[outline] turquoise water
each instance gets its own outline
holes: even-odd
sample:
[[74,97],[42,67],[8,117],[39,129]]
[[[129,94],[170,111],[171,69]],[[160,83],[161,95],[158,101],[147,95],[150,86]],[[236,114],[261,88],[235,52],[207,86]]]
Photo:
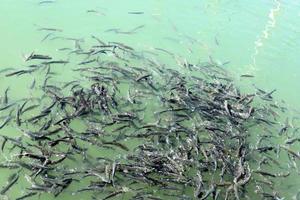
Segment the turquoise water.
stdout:
[[[186,58],[193,61],[202,60],[213,60],[220,64],[230,61],[224,67],[231,72],[241,87],[246,87],[253,84],[270,91],[276,89],[274,96],[279,102],[284,101],[293,113],[299,113],[300,85],[300,61],[299,57],[300,47],[300,1],[221,1],[216,0],[208,1],[144,0],[112,1],[96,0],[58,0],[53,3],[47,3],[40,5],[39,1],[27,0],[20,1],[14,0],[2,0],[0,7],[0,49],[1,55],[0,70],[8,67],[21,68],[25,66],[24,57],[33,51],[43,54],[51,54],[58,59],[66,57],[58,48],[73,47],[73,42],[62,40],[50,40],[57,36],[80,38],[88,43],[92,34],[104,41],[116,41],[128,44],[139,50],[153,51],[154,48],[162,48],[177,54],[180,59]],[[4,91],[9,85],[11,88],[9,99],[18,98],[29,95],[24,88],[25,83],[31,82],[34,78],[29,76],[24,78],[15,78],[5,79],[0,76],[0,91]],[[43,27],[61,29],[63,32],[56,32],[48,38],[42,41],[49,32],[37,30]],[[17,189],[9,191],[8,197],[15,198],[24,187],[20,183]],[[117,28],[125,32],[137,28],[135,34],[122,34],[107,30]],[[0,171],[1,184],[6,182],[7,170]],[[63,74],[63,69],[59,69],[62,74],[61,81],[70,78],[71,74]],[[243,74],[251,74],[255,78],[247,79],[239,78]],[[74,199],[70,194],[63,194],[59,199]],[[128,12],[143,12],[143,14],[128,14]],[[8,128],[0,131],[2,133],[13,130]],[[50,194],[48,198],[43,195],[42,199],[53,199]],[[87,199],[84,194],[77,199]],[[162,57],[163,61],[168,62],[168,58]],[[10,133],[15,136],[19,133]]]
[[[48,41],[40,42],[47,32],[37,31],[39,26],[59,28],[64,31],[58,35],[81,38],[85,38],[91,35],[96,35],[106,41],[121,41],[142,49],[150,49],[154,47],[159,47],[168,49],[188,57],[191,56],[190,51],[198,58],[205,59],[209,56],[221,62],[231,61],[226,67],[237,75],[248,73],[255,75],[255,83],[270,89],[277,88],[276,95],[280,98],[284,98],[292,107],[299,108],[299,92],[296,92],[299,85],[299,63],[298,54],[300,46],[299,41],[300,22],[299,1],[262,1],[258,2],[246,1],[211,1],[207,2],[201,1],[108,1],[77,1],[66,0],[48,4],[39,5],[37,1],[21,1],[3,0],[0,7],[1,15],[1,66],[19,66],[22,62],[22,55],[27,54],[34,50],[46,52],[55,52],[54,44]],[[120,34],[104,31],[113,28],[119,28],[126,31],[141,25],[146,26],[132,35]],[[142,15],[127,14],[131,11],[143,11]],[[87,10],[95,10],[99,13],[87,13]],[[64,46],[64,42],[60,41],[60,46]]]

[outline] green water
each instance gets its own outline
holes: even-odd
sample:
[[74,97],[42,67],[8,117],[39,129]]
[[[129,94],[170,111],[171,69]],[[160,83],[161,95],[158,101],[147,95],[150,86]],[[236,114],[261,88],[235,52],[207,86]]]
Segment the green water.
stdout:
[[[241,87],[254,84],[268,90],[277,89],[274,97],[279,101],[283,100],[293,112],[299,113],[300,85],[300,61],[299,57],[300,47],[300,1],[295,0],[277,1],[230,1],[213,0],[209,1],[191,0],[186,1],[172,0],[112,0],[108,1],[100,0],[58,0],[53,3],[40,5],[39,1],[27,0],[2,0],[0,7],[0,50],[1,54],[0,65],[0,70],[7,67],[22,68],[24,64],[23,55],[27,55],[34,51],[44,54],[50,54],[58,58],[65,58],[65,54],[56,49],[73,46],[73,42],[61,40],[47,40],[40,42],[49,32],[37,30],[42,27],[56,28],[64,30],[54,35],[86,39],[94,35],[106,41],[120,41],[141,50],[153,50],[153,48],[163,48],[190,60],[208,60],[209,57],[219,63],[231,62],[225,66],[238,81]],[[34,79],[29,76],[25,78],[13,78],[5,79],[0,76],[0,91],[4,91],[9,85],[12,89],[9,95],[11,99],[37,94],[28,94],[24,87]],[[105,31],[109,29],[119,28],[123,31],[129,31],[141,25],[145,25],[133,34],[120,34]],[[24,187],[21,182],[18,187],[9,191],[8,196],[14,198],[23,192]],[[8,176],[8,171],[0,170],[0,185],[4,185]],[[0,130],[0,133],[17,136],[18,134],[9,129]],[[250,74],[256,76],[251,79],[239,79],[241,74]],[[72,78],[70,74],[64,74],[61,68],[61,81]],[[75,199],[70,194],[64,194],[58,199]],[[145,12],[140,15],[128,14],[135,11]],[[85,195],[78,195],[76,199],[86,199]],[[43,199],[53,199],[50,195],[41,197]],[[86,12],[93,9],[97,12]],[[289,183],[283,183],[288,185],[296,182]]]

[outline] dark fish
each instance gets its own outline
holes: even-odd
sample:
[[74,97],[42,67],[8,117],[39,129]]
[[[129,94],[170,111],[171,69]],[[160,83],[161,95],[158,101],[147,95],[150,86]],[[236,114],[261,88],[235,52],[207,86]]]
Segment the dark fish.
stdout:
[[43,42],[44,41],[52,35],[54,35],[54,33],[49,33],[40,41]]
[[264,147],[259,147],[255,149],[261,153],[271,151],[275,149],[275,147],[271,146],[268,146]]
[[28,193],[20,197],[16,198],[16,200],[22,200],[33,196],[39,194],[36,192],[31,192],[29,193]]
[[36,83],[35,79],[34,79],[31,84],[29,88],[29,89],[33,89],[35,87],[35,83]]
[[41,5],[45,4],[54,3],[56,1],[48,0],[43,0],[45,1],[41,1],[37,4]]
[[40,28],[37,30],[42,31],[49,31],[60,32],[64,31],[62,29],[52,28]]
[[32,158],[30,159],[41,160],[39,161],[44,162],[47,158],[44,156],[36,154],[30,153],[23,153],[18,155],[20,158],[25,157]]
[[4,93],[3,102],[2,103],[6,105],[8,102],[8,92],[10,88],[8,86]]
[[22,113],[21,107],[18,107],[16,114],[16,122],[17,126],[21,126],[21,122],[20,117],[21,111]]
[[88,13],[95,13],[100,14],[104,16],[106,15],[106,14],[97,10],[91,9],[86,11]]
[[129,31],[130,32],[134,32],[145,27],[145,25],[141,25],[139,26],[138,26]]
[[42,113],[36,116],[32,117],[26,120],[29,122],[34,122],[48,115],[49,115],[50,112],[46,113]]
[[218,47],[219,46],[219,42],[217,38],[217,36],[215,36],[215,43]]
[[8,141],[6,137],[3,137],[4,140],[3,141],[1,147],[2,152],[3,151],[6,143]]
[[244,74],[239,77],[249,78],[253,78],[255,76],[248,74]]
[[287,147],[283,145],[282,145],[279,147],[285,149],[288,153],[295,157],[295,158],[300,159],[300,155],[299,152],[296,152]]
[[300,142],[300,138],[294,138],[286,140],[285,144],[291,145],[292,144],[296,142]]
[[278,90],[275,89],[270,92],[264,94],[263,96],[264,100],[265,98],[272,99],[272,96],[271,95]]
[[122,126],[117,128],[111,131],[114,132],[118,132],[130,126],[128,125],[124,125]]
[[44,65],[30,65],[26,67],[33,68],[40,68]]
[[96,40],[96,41],[102,45],[106,45],[106,43],[100,40],[100,39],[93,35],[91,35],[92,38]]
[[124,193],[124,191],[122,190],[118,191],[117,191],[110,194],[101,200],[106,200],[114,197],[122,193]]
[[53,101],[52,104],[51,104],[47,107],[40,112],[42,113],[50,113],[52,108],[56,105],[57,102],[55,101]]
[[4,186],[0,192],[1,195],[3,195],[17,182],[19,178],[19,175],[17,174],[5,187]]
[[69,62],[70,61],[62,60],[52,60],[54,61],[43,62],[41,63],[46,65],[53,64],[68,64]]
[[102,143],[105,145],[111,145],[116,146],[126,151],[129,151],[129,148],[124,145],[120,143],[115,141],[109,142],[103,140]]
[[0,125],[0,129],[1,129],[13,118],[11,116],[7,116],[3,123]]
[[59,50],[59,51],[72,50],[71,48],[61,48],[57,50]]
[[26,61],[37,59],[38,60],[49,60],[53,58],[47,55],[34,54],[34,53],[35,52],[31,53],[32,54],[28,56],[25,60]]
[[36,104],[38,105],[32,105],[28,107],[23,110],[22,110],[21,114],[25,113],[26,112],[36,108],[40,106],[41,105]]
[[85,12],[90,13],[98,13],[98,11],[96,10],[88,10]]
[[19,165],[12,163],[0,163],[0,168],[15,169],[19,168]]
[[103,32],[113,32],[117,33],[120,29],[114,28],[110,29],[108,29]]
[[[24,147],[19,137],[19,139],[12,138],[7,136],[1,135],[4,139],[5,141],[9,141],[10,142],[16,146],[22,149],[24,149]],[[3,143],[1,148],[5,149],[4,148],[5,144],[4,145]]]
[[43,134],[35,133],[30,131],[26,131],[22,130],[24,134],[25,135],[31,139],[31,140],[36,141],[47,140],[51,141],[51,139]]
[[134,15],[144,14],[144,12],[138,11],[131,11],[133,12],[128,12],[128,14],[136,14]]
[[78,63],[78,65],[83,65],[91,63],[96,61],[96,59],[93,59],[89,60]]
[[153,48],[155,49],[166,53],[172,56],[174,55],[174,54],[167,50],[160,48]]
[[113,44],[118,45],[118,46],[128,50],[133,50],[131,51],[135,50],[131,47],[122,43],[118,42],[109,42],[109,44]]
[[226,61],[220,65],[222,66],[226,65],[230,63],[230,61]]
[[70,85],[75,84],[73,83],[78,83],[80,81],[75,81],[77,80],[68,82],[61,87],[64,88],[65,88],[69,86]]
[[20,70],[13,72],[10,73],[5,75],[7,77],[16,75],[20,76],[19,75],[30,73],[35,71],[35,69],[30,69],[26,70]]
[[10,182],[16,178],[17,175],[18,177],[18,173],[19,174],[21,170],[18,170],[18,171],[12,174],[8,177],[7,181]]
[[52,123],[53,120],[51,119],[43,125],[40,129],[40,131],[49,129],[51,127]]
[[147,75],[143,75],[137,78],[138,79],[134,80],[138,82],[144,79],[146,79],[152,75],[150,74],[145,74]]

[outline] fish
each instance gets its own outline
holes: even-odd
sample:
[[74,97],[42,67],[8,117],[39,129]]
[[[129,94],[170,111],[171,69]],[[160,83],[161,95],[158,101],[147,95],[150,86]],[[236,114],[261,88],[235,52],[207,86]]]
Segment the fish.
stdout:
[[52,0],[54,1],[50,0],[43,0],[45,1],[41,1],[37,4],[41,5],[45,4],[54,3],[56,1]]
[[148,74],[140,76],[134,80],[136,81],[137,82],[138,82],[144,79],[146,79],[151,76],[151,74]]
[[17,173],[14,178],[5,186],[1,189],[0,194],[3,195],[18,181],[19,177],[19,176]]
[[71,48],[65,47],[67,48],[61,48],[57,50],[61,51],[72,50]]
[[62,29],[54,28],[40,28],[37,30],[42,31],[48,31],[59,32],[63,32],[63,30]]
[[37,121],[46,116],[49,115],[50,112],[42,112],[41,114],[37,115],[26,120],[28,122],[33,122]]
[[98,11],[96,10],[88,10],[85,12],[89,13],[93,12],[94,13],[98,13]]
[[267,93],[267,91],[261,98],[264,100],[271,100],[272,98],[272,96],[271,95],[278,90],[274,89],[273,90]]
[[32,89],[35,87],[36,81],[34,78],[29,88]]
[[41,105],[35,104],[37,105],[33,105],[29,106],[23,110],[23,108],[21,114],[25,113],[26,112],[34,109],[40,106]]
[[167,50],[160,48],[155,48],[153,49],[158,50],[166,53],[172,56],[174,56],[174,54]]
[[5,105],[8,104],[8,92],[10,88],[11,87],[7,87],[4,93],[3,102],[1,103]]
[[10,121],[12,118],[11,116],[7,116],[4,121],[0,126],[0,130],[1,129],[7,125]]
[[91,35],[92,38],[96,40],[99,44],[104,45],[106,45],[106,43],[100,40],[100,39],[93,35]]
[[246,74],[244,74],[239,77],[246,78],[254,78],[254,75]]
[[3,150],[7,141],[8,141],[14,144],[14,146],[16,146],[20,148],[20,149],[24,149],[24,146],[22,142],[21,143],[21,138],[17,139],[2,135],[0,135],[1,136],[3,137],[5,142],[4,141],[1,147]]
[[15,117],[17,126],[21,126],[21,124],[20,115],[22,111],[21,112],[21,108],[22,107],[18,106],[16,114],[16,119]]
[[260,174],[264,176],[267,176],[275,178],[277,176],[274,174],[270,173],[266,171],[263,171],[257,170],[253,172],[256,173]]
[[55,60],[51,61],[43,62],[41,63],[45,65],[56,64],[64,64],[64,65],[69,63],[69,61],[65,60]]
[[1,150],[3,153],[5,146],[6,142],[8,141],[6,137],[5,136],[1,146]]
[[280,145],[280,149],[281,148],[285,150],[290,154],[295,157],[295,158],[300,159],[300,156],[299,152],[296,152],[287,147],[283,145]]
[[14,169],[18,169],[19,167],[19,165],[11,163],[0,163],[0,168]]
[[27,70],[20,70],[9,73],[4,76],[8,77],[18,75],[19,77],[19,75],[31,73],[35,71],[35,69],[29,69]]
[[83,65],[91,63],[96,61],[96,59],[93,59],[89,60],[78,63],[78,65]]
[[91,9],[90,9],[85,12],[90,13],[95,13],[103,15],[101,16],[106,16],[106,14],[97,10]]
[[[292,121],[281,122],[281,107],[272,96],[274,92],[254,88],[255,94],[246,92],[235,85],[234,79],[223,67],[221,62],[208,57],[207,62],[191,61],[159,46],[150,53],[140,52],[125,43],[110,41],[104,42],[92,35],[87,44],[83,39],[56,36],[47,38],[53,40],[58,39],[67,40],[72,44],[71,48],[63,48],[68,60],[42,59],[43,55],[36,54],[35,65],[30,65],[22,70],[5,72],[17,75],[25,74],[29,68],[36,78],[30,79],[31,85],[37,92],[38,98],[29,97],[14,101],[10,108],[12,96],[6,105],[1,105],[1,125],[9,117],[17,124],[12,127],[21,132],[21,136],[17,138],[1,136],[1,150],[5,153],[11,152],[14,158],[0,163],[0,167],[10,169],[22,169],[31,187],[26,188],[26,195],[50,193],[56,198],[78,178],[88,184],[75,192],[92,191],[95,199],[100,197],[105,199],[127,197],[135,199],[165,199],[171,197],[175,199],[246,199],[254,187],[261,198],[279,198],[276,182],[298,171],[297,161],[300,157],[300,153],[294,150],[299,140]],[[110,31],[116,33],[133,34],[146,25],[142,25],[127,31],[116,29]],[[54,73],[55,64],[65,64],[60,61],[69,61],[71,66],[61,68],[62,74]],[[166,53],[174,65],[156,61]],[[284,164],[278,157],[286,154],[288,160]],[[190,43],[200,43],[197,39],[187,38]],[[160,188],[160,192],[152,192],[153,188]],[[57,81],[61,74],[65,81]],[[9,184],[16,176],[12,176],[8,181]],[[90,152],[100,153],[94,157]],[[3,126],[9,125],[12,121],[8,121]],[[173,25],[175,32],[179,30]],[[264,101],[256,97],[268,99]],[[76,166],[68,164],[72,161]],[[177,64],[182,70],[176,69]],[[50,34],[56,32],[48,30]],[[42,86],[33,86],[38,83]],[[272,166],[272,171],[267,170]]]
[[[135,49],[131,47],[122,43],[118,42],[110,42],[107,44],[111,44],[118,45],[119,49],[121,47],[122,48],[133,51]],[[112,47],[114,47],[113,45]]]
[[284,142],[286,143],[284,144],[291,145],[296,142],[300,142],[300,138],[290,138],[292,139],[288,139]]
[[217,36],[215,36],[214,40],[215,38],[215,43],[218,47],[219,46],[219,42]]
[[102,200],[106,200],[114,197],[122,193],[124,193],[124,191],[122,190],[118,191],[117,191],[110,194],[102,199]]
[[34,196],[38,194],[37,192],[30,192],[20,197],[16,198],[16,200],[21,200]]
[[76,81],[72,81],[65,83],[62,87],[63,89],[69,86],[70,85],[71,85],[75,83],[79,83],[79,81],[75,80]]
[[136,33],[136,31],[145,27],[145,25],[140,25],[128,31],[122,31],[118,28],[114,28],[105,30],[105,32],[115,32],[117,34],[132,34]]
[[35,54],[34,53],[34,52],[32,52],[25,60],[25,61],[34,60],[50,60],[53,58],[47,55]]
[[27,152],[20,154],[17,156],[21,158],[23,157],[27,157],[32,159],[39,160],[43,163],[46,159],[47,161],[47,157],[44,157],[46,156],[30,153],[25,153]]
[[111,145],[116,146],[122,149],[122,150],[129,151],[129,148],[122,144],[118,142],[114,141],[110,142],[102,140],[102,143],[105,145]]
[[49,33],[40,41],[43,42],[44,41],[52,35],[54,35],[54,33]]
[[110,28],[112,29],[108,29],[103,32],[113,32],[117,33],[120,29],[116,28]]
[[132,12],[128,12],[128,14],[132,14],[137,15],[144,14],[144,12],[140,11],[130,11]]

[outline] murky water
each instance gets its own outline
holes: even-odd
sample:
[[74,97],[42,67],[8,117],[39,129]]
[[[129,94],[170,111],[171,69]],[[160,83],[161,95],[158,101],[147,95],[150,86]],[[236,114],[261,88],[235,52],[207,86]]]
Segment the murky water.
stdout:
[[[223,66],[231,72],[240,86],[245,88],[253,84],[271,91],[275,88],[274,98],[285,102],[293,113],[299,113],[300,85],[300,61],[299,57],[300,47],[300,1],[295,0],[287,1],[236,1],[216,0],[208,1],[192,0],[186,1],[162,0],[112,0],[108,1],[100,0],[57,0],[52,3],[39,4],[40,1],[28,0],[2,0],[0,7],[0,50],[1,54],[0,65],[0,70],[7,67],[22,68],[24,64],[24,55],[28,55],[33,51],[54,56],[58,59],[63,59],[66,55],[56,49],[73,46],[73,42],[65,40],[51,40],[51,38],[60,37],[81,38],[88,43],[92,34],[106,41],[116,41],[128,44],[139,50],[152,50],[156,48],[166,49],[189,60],[213,60],[218,63],[230,62]],[[33,81],[33,77],[3,79],[0,75],[0,91],[4,91],[9,85],[11,89],[9,98],[13,99],[35,94],[28,94],[26,90],[21,88]],[[19,182],[18,187],[10,190],[7,197],[0,197],[4,199],[9,198],[13,199],[21,194],[26,185]],[[4,185],[9,175],[7,170],[0,169],[0,185]],[[4,128],[0,133],[13,136],[20,134],[12,128]],[[63,31],[48,36],[49,32],[40,30],[42,28],[53,28],[60,29]],[[58,70],[61,74],[61,81],[73,78],[71,74],[64,74],[64,68]],[[66,192],[61,195],[58,199],[73,199],[74,197]],[[127,32],[136,29],[134,34],[124,34],[116,32],[110,29],[118,29],[122,32]],[[248,79],[239,78],[243,74],[249,74],[255,77]],[[287,194],[290,183],[300,184],[291,179],[289,183],[285,182]],[[75,197],[79,199],[87,199],[88,197],[83,194]],[[41,199],[54,199],[51,195],[47,196],[43,195]],[[128,12],[141,12],[132,15]],[[168,62],[167,58],[162,57],[163,61]]]

